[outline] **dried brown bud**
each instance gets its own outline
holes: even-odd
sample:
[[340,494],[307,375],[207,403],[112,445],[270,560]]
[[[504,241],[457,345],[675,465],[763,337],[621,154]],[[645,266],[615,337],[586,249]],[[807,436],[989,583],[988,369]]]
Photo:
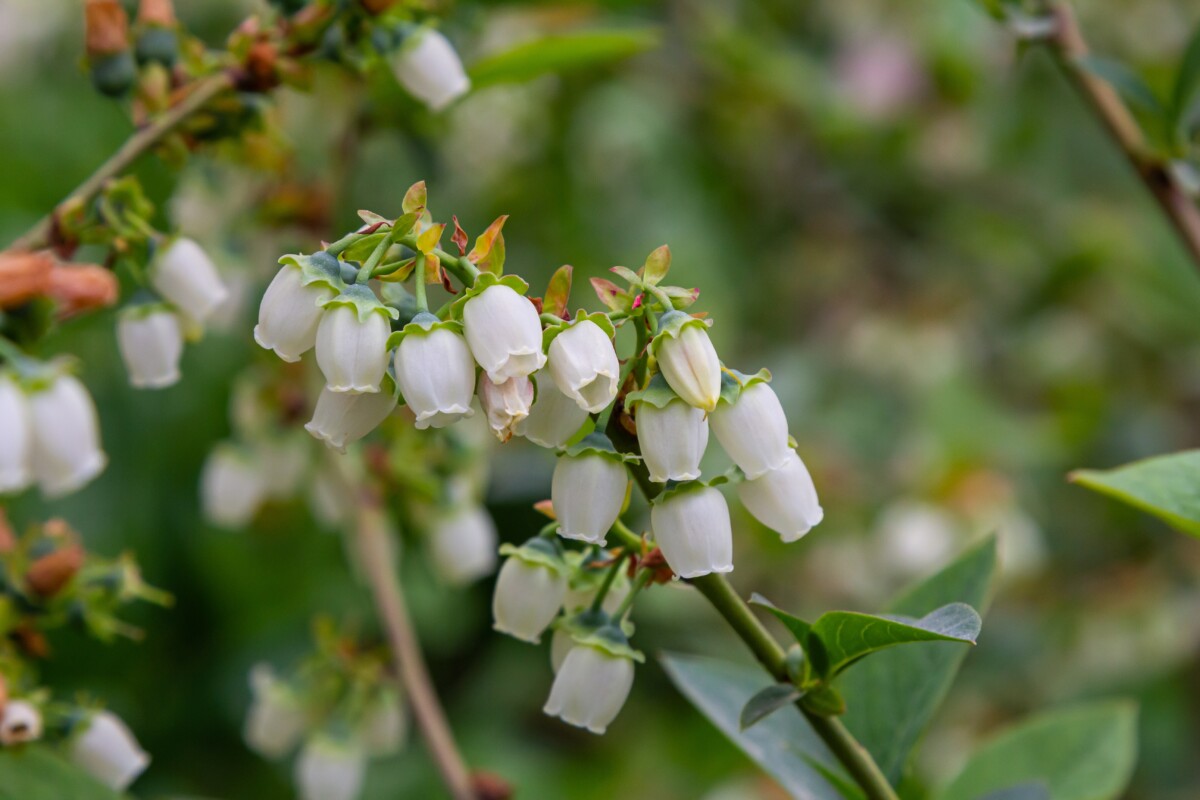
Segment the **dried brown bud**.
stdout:
[[81,546],[73,543],[60,548],[34,561],[27,570],[25,577],[27,583],[31,590],[42,597],[52,597],[64,588],[83,566],[85,553]]
[[49,282],[49,274],[56,261],[49,252],[27,252],[9,251],[0,254],[0,309],[17,307],[46,292]]
[[57,265],[50,270],[48,287],[45,293],[58,302],[58,317],[66,318],[88,310],[110,306],[116,303],[119,297],[119,288],[117,278],[113,273],[98,265]]
[[475,797],[479,800],[509,800],[513,795],[513,790],[510,784],[499,776],[492,773],[476,772],[470,776]]
[[11,636],[21,649],[28,655],[34,658],[44,659],[50,655],[50,646],[44,634],[28,623],[23,623],[12,631]]
[[117,0],[87,0],[85,8],[85,35],[86,51],[89,57],[112,55],[129,49],[129,29],[127,13]]
[[176,22],[172,0],[141,0],[138,8],[137,21],[142,24],[164,27],[173,27]]
[[278,56],[278,52],[274,44],[264,41],[259,41],[251,45],[246,58],[246,67],[247,75],[246,88],[256,91],[263,91],[274,87],[280,82],[276,69]]

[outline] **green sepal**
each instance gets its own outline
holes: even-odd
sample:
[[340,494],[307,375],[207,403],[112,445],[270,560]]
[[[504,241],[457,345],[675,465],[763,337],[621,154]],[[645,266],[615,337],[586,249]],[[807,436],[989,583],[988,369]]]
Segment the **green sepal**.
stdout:
[[594,432],[587,435],[578,442],[559,451],[560,455],[567,457],[580,457],[586,455],[599,455],[614,461],[629,464],[635,464],[641,461],[640,457],[635,455],[617,451],[610,439],[604,433]]
[[682,311],[674,310],[664,313],[659,320],[659,331],[651,341],[649,347],[650,354],[656,358],[658,349],[667,338],[678,338],[687,326],[701,326],[705,329],[713,324],[710,320],[706,320],[695,317]]
[[[399,346],[405,337],[411,334],[427,335],[436,329],[444,329],[449,330],[458,335],[462,335],[463,327],[461,323],[455,320],[441,320],[434,314],[427,312],[421,312],[416,315],[400,330],[392,333],[387,340],[386,346],[389,350]],[[399,317],[398,311],[394,319]]]
[[356,311],[359,322],[364,324],[372,313],[377,312],[385,315],[394,320],[399,318],[399,312],[395,309],[384,305],[369,287],[363,284],[354,284],[344,288],[339,294],[323,302],[321,306],[326,309],[341,305],[353,307]]
[[517,558],[528,564],[545,567],[560,576],[568,575],[570,568],[564,559],[561,545],[556,541],[545,537],[535,536],[518,546],[507,543],[501,545],[499,549],[500,555]]
[[500,276],[490,272],[480,272],[473,285],[466,289],[460,297],[450,306],[449,315],[452,319],[462,319],[462,309],[466,302],[477,296],[490,287],[497,285],[505,285],[524,296],[528,289],[528,283],[516,275],[508,275]]
[[668,481],[663,491],[651,501],[652,505],[660,504],[673,497],[706,488],[713,488],[733,481],[729,473],[723,473],[707,480],[694,480],[678,482]]
[[18,359],[6,359],[5,364],[11,371],[18,385],[28,394],[49,389],[55,380],[62,375],[78,373],[79,367],[79,360],[71,356],[63,355],[48,361],[44,361],[28,356]]
[[573,635],[574,641],[579,645],[592,647],[615,657],[627,658],[639,663],[645,663],[645,658],[643,654],[630,646],[628,637],[622,629],[615,624],[611,623],[595,629],[592,633],[580,636]]
[[346,261],[364,261],[368,258],[383,239],[391,235],[391,231],[385,227],[372,233],[363,235],[344,249],[341,254]]
[[632,409],[638,404],[645,403],[659,409],[666,408],[672,401],[684,402],[670,387],[660,373],[656,373],[651,379],[645,388],[626,394],[624,402],[626,408]]
[[725,403],[734,404],[745,389],[756,383],[769,383],[772,377],[770,371],[764,368],[753,374],[748,375],[728,368],[722,368],[721,383],[718,404]]
[[149,293],[140,292],[118,311],[118,318],[123,319],[142,319],[156,313],[172,313],[176,310],[173,305],[162,299]]
[[341,291],[345,286],[341,274],[341,263],[338,258],[325,251],[320,251],[310,254],[287,254],[280,257],[278,263],[285,266],[293,266],[301,270],[301,285],[308,286],[316,284],[323,285],[336,292]]
[[615,329],[609,316],[602,312],[593,312],[589,313],[580,308],[573,320],[564,320],[560,323],[550,325],[544,330],[543,335],[542,347],[543,351],[547,351],[551,343],[558,335],[566,330],[571,326],[585,320],[592,322],[601,328],[610,339],[615,338]]

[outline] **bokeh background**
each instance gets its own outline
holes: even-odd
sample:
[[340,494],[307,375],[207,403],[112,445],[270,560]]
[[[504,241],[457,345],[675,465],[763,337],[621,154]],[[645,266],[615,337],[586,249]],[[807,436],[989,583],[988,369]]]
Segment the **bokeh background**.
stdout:
[[[265,659],[284,671],[309,651],[311,618],[324,611],[368,638],[377,634],[367,593],[346,567],[338,534],[319,525],[303,498],[270,504],[247,532],[212,529],[199,515],[198,472],[212,444],[230,433],[230,388],[247,365],[278,368],[249,338],[256,298],[282,254],[353,227],[359,207],[396,215],[404,188],[425,178],[438,219],[455,212],[472,235],[504,212],[510,265],[539,289],[560,263],[576,265],[575,303],[596,305],[583,280],[670,243],[676,283],[699,286],[722,357],[743,372],[769,365],[827,512],[823,524],[788,548],[742,513],[737,520],[735,585],[810,615],[834,607],[876,610],[894,590],[993,530],[1000,534],[1004,573],[982,637],[921,749],[918,783],[945,780],[982,736],[1029,711],[1087,697],[1130,696],[1141,701],[1140,756],[1131,798],[1191,798],[1200,795],[1200,546],[1149,518],[1066,483],[1066,473],[1195,445],[1200,435],[1200,280],[1141,186],[1043,53],[1017,54],[1010,37],[967,0],[898,5],[877,0],[722,0],[714,3],[454,4],[445,29],[468,63],[530,37],[592,25],[658,28],[662,46],[621,64],[477,92],[439,119],[419,109],[382,73],[364,87],[332,66],[321,67],[313,93],[281,92],[273,132],[287,165],[280,171],[203,156],[178,173],[149,158],[137,168],[162,217],[212,247],[241,297],[215,331],[184,355],[185,381],[161,393],[131,391],[116,354],[112,312],[69,323],[45,350],[78,354],[99,406],[111,467],[89,489],[49,507],[30,497],[10,509],[16,522],[65,515],[96,552],[136,551],[149,581],[175,593],[175,608],[134,610],[146,640],[107,646],[64,632],[43,672],[59,693],[93,692],[128,720],[155,761],[135,788],[142,797],[286,798],[292,793],[288,766],[262,761],[241,744],[249,665]],[[513,781],[521,798],[773,798],[756,769],[677,694],[653,659],[639,671],[629,704],[603,739],[565,727],[539,713],[551,680],[548,654],[490,632],[490,579],[465,590],[439,586],[409,530],[402,571],[435,678],[470,763]],[[126,109],[93,93],[81,68],[82,16],[73,0],[0,0],[0,239],[10,241],[103,160],[129,133]],[[1079,10],[1093,47],[1131,63],[1153,83],[1169,74],[1200,11],[1171,0],[1095,0]],[[636,645],[654,652],[742,653],[704,602],[685,590],[655,590],[638,603]],[[505,541],[521,541],[541,526],[530,504],[548,495],[552,456],[518,441],[494,450],[489,502]],[[366,798],[437,797],[440,788],[415,734],[403,756],[371,764]],[[178,1],[178,16],[214,46],[256,4],[242,0]]]

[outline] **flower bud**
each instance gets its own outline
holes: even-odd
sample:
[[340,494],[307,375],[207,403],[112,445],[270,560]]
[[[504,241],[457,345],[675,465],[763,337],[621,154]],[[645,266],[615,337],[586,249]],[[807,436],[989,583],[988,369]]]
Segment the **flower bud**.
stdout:
[[470,81],[454,48],[442,34],[434,30],[424,30],[415,35],[412,41],[405,42],[396,56],[392,65],[395,76],[405,89],[435,112],[441,111],[470,89]]
[[338,452],[344,453],[347,445],[360,440],[381,424],[397,406],[397,398],[394,392],[389,391],[385,381],[383,391],[373,394],[352,394],[333,392],[324,387],[318,397],[312,418],[304,427],[313,436]]
[[431,314],[420,314],[403,329],[394,360],[394,367],[402,395],[416,417],[416,427],[420,429],[445,427],[474,414],[471,404],[475,383],[475,367],[466,341],[453,327],[440,323]]
[[0,717],[0,745],[7,747],[40,739],[43,731],[42,715],[34,705],[24,700],[10,700],[3,705]]
[[436,570],[445,582],[455,585],[467,584],[488,574],[494,569],[496,561],[497,535],[493,520],[484,508],[467,506],[451,512],[437,521],[433,527],[430,543],[432,561]]
[[365,753],[357,744],[348,742],[337,742],[325,736],[316,736],[307,742],[296,761],[294,779],[301,800],[355,800],[360,794],[365,777],[366,765]]
[[216,446],[208,457],[203,467],[201,477],[201,496],[203,512],[210,523],[221,527],[234,529],[243,528],[251,522],[266,496],[266,481],[259,466],[249,455],[226,443]]
[[354,289],[362,290],[357,294],[371,293],[366,287],[355,286],[327,303],[318,327],[316,342],[316,358],[330,391],[355,394],[379,392],[388,364],[388,338],[391,332],[386,308],[376,301],[375,308],[366,310],[352,302],[343,302],[343,298]]
[[38,596],[46,598],[56,595],[71,581],[84,565],[86,551],[76,542],[72,541],[38,558],[31,563],[25,573],[25,580],[30,589]]
[[528,377],[514,377],[500,384],[493,383],[486,372],[481,372],[478,383],[478,396],[490,428],[501,442],[507,442],[512,436],[515,426],[527,417],[534,399],[534,386]]
[[120,314],[117,326],[118,345],[131,385],[136,388],[158,389],[170,386],[178,382],[180,376],[179,363],[183,349],[183,334],[177,317],[163,304],[150,304],[130,307]]
[[576,645],[567,654],[555,677],[549,698],[543,709],[546,714],[562,719],[566,723],[586,729],[595,734],[603,734],[621,709],[632,687],[634,675],[633,661],[628,658],[612,655],[598,648],[586,645]]
[[55,264],[50,270],[46,294],[57,303],[56,316],[60,319],[68,318],[83,312],[111,306],[119,300],[119,281],[112,271],[96,264]]
[[709,418],[713,432],[727,453],[748,478],[752,480],[773,469],[783,466],[791,453],[787,420],[779,400],[769,385],[761,381],[752,381],[744,387],[733,402],[722,402]]
[[542,352],[542,332],[538,312],[531,302],[508,285],[494,284],[469,299],[463,307],[465,333],[472,355],[493,381],[499,383],[514,377],[528,376],[546,364],[546,357]]
[[537,375],[537,396],[526,418],[516,423],[514,432],[543,447],[553,449],[562,448],[580,430],[588,416],[588,412],[559,390],[544,370]]
[[692,578],[712,573],[732,572],[732,532],[727,502],[716,488],[700,486],[682,488],[669,493],[652,505],[651,520],[655,540],[672,570],[682,578]]
[[215,266],[201,247],[190,238],[178,237],[161,247],[150,268],[150,280],[153,287],[159,294],[179,309],[187,318],[198,323],[202,323],[230,296]]
[[97,476],[106,467],[107,457],[100,447],[96,409],[85,387],[73,376],[62,374],[54,378],[48,387],[35,391],[27,397],[33,435],[32,468],[41,489],[47,497],[57,497],[77,490]]
[[653,341],[651,347],[661,373],[673,391],[690,405],[708,411],[715,409],[720,396],[721,382],[721,367],[717,354],[708,336],[704,322],[681,311],[671,311],[663,315],[660,324],[660,331]]
[[321,252],[308,256],[285,256],[280,260],[284,265],[272,280],[261,301],[257,325],[254,329],[254,338],[259,345],[274,352],[285,362],[295,362],[316,343],[318,326],[323,314],[323,305],[334,297],[337,274],[334,270],[341,271],[337,259],[327,253]]
[[33,439],[30,416],[25,395],[9,375],[0,372],[0,494],[21,491],[32,482],[31,464]]
[[368,756],[379,757],[395,754],[402,748],[407,737],[407,724],[403,706],[399,695],[394,689],[384,688],[373,702],[363,720],[359,735]]
[[747,510],[761,523],[780,534],[784,542],[795,542],[823,519],[823,513],[810,474],[797,454],[793,452],[783,465],[764,473],[757,478],[740,483],[737,487],[738,497]]
[[621,461],[593,451],[586,451],[578,455],[563,455],[559,457],[552,477],[551,496],[554,509],[560,524],[557,531],[563,537],[603,545],[606,536],[619,515],[625,499],[629,479],[625,466]]
[[551,341],[548,353],[548,369],[556,385],[562,393],[573,399],[581,408],[590,413],[597,413],[609,405],[617,396],[620,367],[611,337],[602,328],[590,319],[581,319],[571,324]]
[[115,791],[122,792],[146,769],[150,762],[149,754],[143,751],[124,722],[112,712],[103,710],[93,714],[82,731],[74,736],[70,750],[70,760],[82,769]]
[[659,483],[693,480],[701,476],[700,462],[706,449],[709,433],[705,412],[676,398],[661,408],[649,402],[642,402],[637,405],[636,417],[637,433],[642,455],[652,480]]
[[280,759],[297,744],[306,727],[306,716],[295,695],[288,685],[277,678],[268,664],[256,664],[250,672],[250,684],[253,697],[245,722],[243,738],[251,749],[269,759]]
[[[562,608],[567,589],[567,577],[541,560],[526,560],[519,549],[505,561],[499,572],[493,598],[494,629],[524,641],[538,644],[541,635]],[[525,550],[538,544],[536,540],[521,548]]]

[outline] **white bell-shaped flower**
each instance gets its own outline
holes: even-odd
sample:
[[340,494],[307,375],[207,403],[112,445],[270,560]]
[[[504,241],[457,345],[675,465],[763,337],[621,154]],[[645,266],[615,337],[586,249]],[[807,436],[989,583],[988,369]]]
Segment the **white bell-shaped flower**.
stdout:
[[475,366],[464,338],[451,326],[440,324],[431,314],[420,314],[405,327],[394,357],[395,371],[402,395],[416,417],[416,427],[420,429],[445,427],[474,414],[471,404],[475,385]]
[[387,368],[388,358],[387,342],[391,332],[387,314],[379,304],[379,311],[360,312],[358,306],[340,303],[336,299],[327,305],[318,327],[316,342],[316,359],[331,392],[358,394],[379,392]]
[[163,303],[129,307],[120,314],[117,325],[118,345],[131,385],[136,388],[156,389],[171,386],[180,380],[179,362],[183,351],[183,333],[179,318]]
[[0,716],[0,745],[7,747],[26,742],[34,741],[41,738],[43,730],[42,716],[38,708],[28,701],[10,698],[3,706],[3,712]]
[[662,316],[659,333],[652,342],[652,350],[661,373],[673,391],[690,405],[709,412],[716,408],[720,395],[722,373],[719,359],[709,337],[704,322],[681,311],[672,311]]
[[567,576],[544,563],[523,559],[519,553],[508,558],[500,569],[493,598],[494,629],[527,642],[538,643],[542,634],[562,608],[567,589]]
[[344,453],[348,445],[363,438],[381,424],[397,406],[397,396],[389,388],[386,379],[380,393],[351,395],[353,394],[333,392],[324,387],[317,400],[312,418],[304,427],[309,433],[332,449]]
[[107,457],[100,446],[97,413],[91,397],[82,383],[72,376],[61,374],[52,379],[48,386],[34,391],[28,395],[28,405],[33,435],[32,464],[33,472],[42,491],[47,497],[57,497],[77,490],[97,476],[107,465]]
[[415,41],[405,42],[392,63],[395,76],[405,89],[435,112],[443,110],[456,99],[469,91],[470,81],[457,53],[449,41],[439,31],[426,29],[415,34]]
[[625,465],[618,459],[589,450],[576,455],[565,454],[559,457],[552,478],[551,499],[559,523],[558,532],[563,537],[602,545],[607,534],[619,515],[625,499],[629,479]]
[[391,755],[399,751],[403,746],[407,737],[407,723],[403,704],[397,691],[385,687],[372,702],[370,708],[364,717],[359,732],[359,738],[369,756],[380,757]]
[[799,456],[793,452],[783,465],[764,473],[757,478],[740,483],[737,487],[738,497],[747,510],[761,523],[780,534],[784,542],[796,541],[822,520],[823,514],[811,476]]
[[506,442],[512,437],[515,426],[529,415],[535,392],[533,384],[528,377],[515,377],[498,384],[494,383],[485,372],[480,372],[477,394],[491,430],[501,442]]
[[652,505],[651,520],[655,540],[672,570],[682,578],[692,578],[712,573],[724,573],[732,570],[732,531],[727,503],[719,491],[711,487],[686,487],[670,493]]
[[598,648],[586,645],[576,645],[569,650],[555,677],[549,698],[543,709],[546,714],[559,718],[571,725],[584,728],[595,734],[603,734],[624,704],[632,687],[634,676],[634,668],[632,659],[612,655]]
[[545,365],[546,357],[542,352],[542,331],[538,311],[528,299],[506,284],[493,284],[465,302],[463,309],[465,333],[472,355],[493,381],[498,384],[511,378],[531,375]]
[[433,526],[430,544],[430,551],[434,567],[445,582],[454,585],[463,585],[474,581],[492,572],[497,560],[497,534],[493,520],[484,508],[477,506],[464,506],[441,517]]
[[294,771],[294,780],[301,800],[355,800],[361,792],[366,773],[366,754],[356,742],[338,742],[324,736],[315,736],[306,743],[296,761]]
[[644,401],[636,405],[637,434],[642,456],[648,469],[651,480],[658,482],[695,480],[701,476],[700,462],[705,452],[709,436],[708,422],[704,411],[677,399],[671,401],[660,407]]
[[610,334],[593,321],[585,318],[573,322],[553,339],[548,349],[548,370],[556,385],[562,393],[573,399],[580,407],[589,413],[597,413],[609,405],[617,396],[620,367]]
[[31,467],[33,436],[30,416],[25,394],[9,375],[0,372],[0,494],[21,491],[31,483],[33,478]]
[[283,265],[269,285],[261,301],[257,325],[254,329],[254,337],[257,343],[265,349],[272,350],[285,362],[294,362],[315,345],[319,323],[323,314],[323,305],[334,297],[339,280],[339,262],[335,257],[323,251],[307,256],[285,256],[280,259]]
[[284,682],[278,679],[268,664],[256,664],[250,672],[250,681],[252,700],[245,722],[243,735],[247,744],[252,750],[269,759],[279,759],[297,745],[307,726],[306,716],[293,690]]
[[102,710],[91,715],[82,731],[74,735],[70,747],[70,761],[116,792],[123,792],[149,765],[151,758],[140,746],[129,729],[122,720],[110,711]]
[[562,448],[578,432],[588,417],[588,412],[559,390],[550,376],[544,370],[537,375],[537,395],[528,416],[515,425],[514,432],[543,447],[553,449]]
[[570,632],[561,628],[555,628],[551,639],[550,656],[552,671],[557,674],[569,653],[576,645]]
[[722,402],[709,416],[711,427],[722,447],[748,478],[752,480],[769,471],[784,465],[791,453],[787,419],[777,396],[766,382],[754,380],[748,383],[740,392],[734,402]]
[[203,513],[208,521],[217,526],[234,529],[242,528],[250,523],[267,495],[267,483],[260,465],[247,453],[229,444],[220,444],[213,449],[202,468],[200,490]]
[[181,311],[188,319],[202,324],[229,298],[229,292],[214,264],[202,248],[194,240],[184,237],[177,237],[160,248],[156,255],[150,268],[150,281],[155,291]]

